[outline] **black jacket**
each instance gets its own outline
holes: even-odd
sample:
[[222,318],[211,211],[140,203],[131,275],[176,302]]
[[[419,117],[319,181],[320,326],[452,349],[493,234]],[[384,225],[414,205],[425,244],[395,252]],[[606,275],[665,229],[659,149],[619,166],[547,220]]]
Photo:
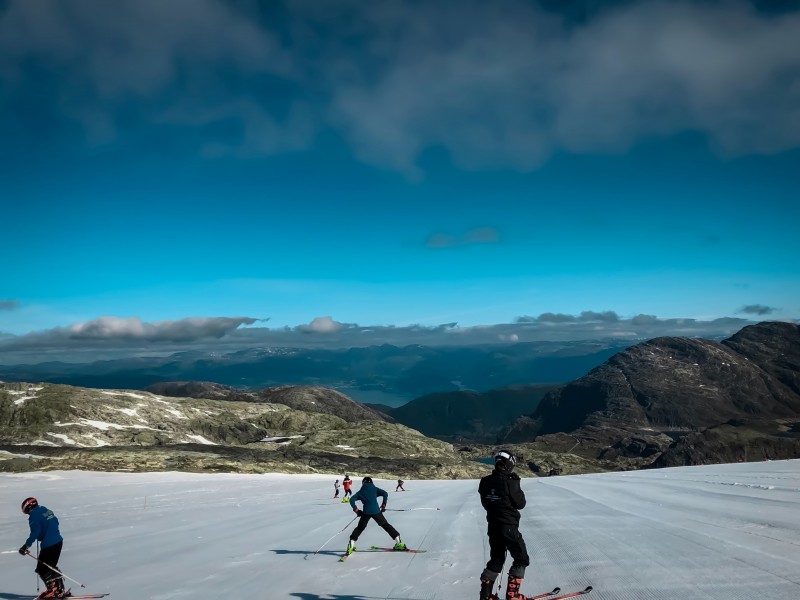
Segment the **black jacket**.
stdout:
[[482,505],[487,512],[487,520],[490,524],[519,526],[520,517],[519,509],[525,508],[526,500],[524,493],[521,489],[519,476],[513,473],[505,474],[495,470],[491,474],[482,478],[478,489]]

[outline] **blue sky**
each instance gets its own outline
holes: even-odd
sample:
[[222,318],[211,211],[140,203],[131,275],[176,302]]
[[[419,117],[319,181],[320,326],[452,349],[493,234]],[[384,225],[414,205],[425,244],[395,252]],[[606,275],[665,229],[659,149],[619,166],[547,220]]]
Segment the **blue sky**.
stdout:
[[615,335],[649,335],[635,324],[663,319],[665,331],[684,332],[668,324],[698,322],[697,334],[724,335],[749,320],[800,319],[800,201],[800,13],[788,3],[714,2],[397,2],[247,2],[147,0],[122,6],[96,1],[7,0],[0,3],[0,196],[2,204],[3,275],[0,281],[0,347],[49,347],[53,340],[92,331],[92,338],[149,339],[142,331],[197,329],[197,340],[217,340],[242,327],[324,335],[346,328],[472,327],[538,322],[566,327],[589,322],[600,332],[610,321],[585,316],[614,313]]

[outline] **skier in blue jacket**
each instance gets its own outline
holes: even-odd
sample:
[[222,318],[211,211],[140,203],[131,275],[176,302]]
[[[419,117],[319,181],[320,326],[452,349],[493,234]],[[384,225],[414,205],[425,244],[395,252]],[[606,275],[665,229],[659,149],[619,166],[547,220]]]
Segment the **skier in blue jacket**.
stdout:
[[[357,493],[350,498],[350,504],[354,511],[360,518],[357,526],[351,534],[346,553],[349,555],[357,549],[355,543],[372,518],[395,540],[394,550],[403,551],[407,549],[398,532],[386,519],[382,513],[386,510],[386,506],[388,499],[388,492],[376,487],[370,477],[363,477],[362,486]],[[378,495],[382,497],[383,501],[379,506],[377,500]],[[359,509],[356,504],[360,500],[364,509]]]
[[28,497],[22,503],[21,508],[23,513],[27,515],[31,534],[19,550],[20,555],[29,554],[29,549],[36,540],[41,544],[35,571],[41,578],[46,586],[46,590],[39,595],[37,600],[56,598],[64,598],[66,594],[61,574],[56,571],[63,544],[63,539],[59,531],[59,521],[53,512],[45,507],[39,505],[36,498]]

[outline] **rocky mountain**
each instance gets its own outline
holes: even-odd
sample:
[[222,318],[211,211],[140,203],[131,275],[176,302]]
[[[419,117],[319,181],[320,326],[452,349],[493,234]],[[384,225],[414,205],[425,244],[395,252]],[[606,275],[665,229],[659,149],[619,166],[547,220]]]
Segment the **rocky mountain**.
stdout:
[[253,391],[243,390],[228,386],[211,382],[163,382],[148,387],[146,391],[165,396],[180,397],[189,397],[246,402],[273,403],[285,405],[297,410],[334,415],[348,422],[353,422],[366,420],[393,421],[391,416],[368,407],[335,390],[318,386],[283,386]]
[[300,389],[294,399],[290,389],[278,390],[279,396],[291,402],[317,402],[325,410],[313,412],[291,408],[285,404],[255,400],[183,398],[129,390],[102,390],[43,383],[16,383],[0,383],[0,471],[21,471],[58,469],[231,471],[242,472],[345,472],[383,477],[428,478],[478,477],[489,469],[456,450],[450,444],[429,438],[404,426],[374,418],[350,421],[326,411],[339,395],[324,389],[318,397],[312,389]]
[[333,350],[286,348],[254,348],[225,354],[217,353],[182,352],[162,357],[142,357],[100,361],[84,364],[49,362],[38,364],[0,366],[0,381],[36,381],[108,389],[145,389],[157,383],[179,381],[211,381],[239,388],[257,389],[289,385],[317,386],[335,389],[360,402],[382,403],[395,407],[424,394],[465,390],[484,391],[506,387],[542,383],[560,383],[574,380],[630,344],[623,342],[590,341],[586,342],[545,342],[463,347],[430,347],[415,345],[400,347],[389,345]]
[[800,326],[790,323],[767,322],[747,327],[720,343],[708,340],[676,337],[657,338],[628,348],[577,380],[546,395],[532,414],[519,418],[506,433],[505,442],[532,443],[540,449],[549,447],[558,452],[568,451],[599,460],[631,459],[638,467],[696,463],[729,459],[732,455],[783,458],[800,456],[800,381]]

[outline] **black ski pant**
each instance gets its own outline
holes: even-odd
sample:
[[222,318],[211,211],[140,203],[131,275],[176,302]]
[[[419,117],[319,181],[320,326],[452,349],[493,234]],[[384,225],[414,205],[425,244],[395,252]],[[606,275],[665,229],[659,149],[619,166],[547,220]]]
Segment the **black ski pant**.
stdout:
[[352,490],[349,489],[345,490],[344,495],[343,497],[346,498],[351,496],[351,491]]
[[53,579],[60,578],[60,575],[49,567],[57,568],[58,563],[62,549],[63,541],[56,544],[40,549],[37,565],[35,571],[41,578],[45,584]]
[[388,522],[382,513],[379,513],[370,515],[362,513],[357,526],[350,535],[351,540],[356,541],[364,530],[369,522],[370,519],[374,519],[376,523],[382,527],[393,539],[396,539],[399,535],[398,531],[390,524]]
[[517,526],[505,524],[489,524],[488,531],[490,550],[490,559],[487,564],[484,573],[488,578],[494,580],[503,568],[507,552],[511,555],[513,562],[509,570],[509,576],[524,578],[526,568],[530,563],[529,558],[524,540]]

